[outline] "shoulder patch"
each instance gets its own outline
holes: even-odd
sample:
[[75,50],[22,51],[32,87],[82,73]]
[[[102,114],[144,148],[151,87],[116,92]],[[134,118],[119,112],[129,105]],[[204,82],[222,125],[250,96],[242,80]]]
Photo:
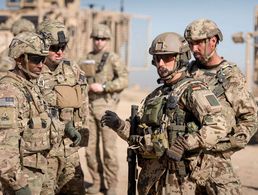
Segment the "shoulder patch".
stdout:
[[12,128],[16,127],[17,119],[16,121],[17,115],[17,114],[15,110],[14,98],[12,97],[2,97],[4,98],[0,98],[0,128]]
[[221,111],[221,105],[216,97],[211,91],[207,90],[197,90],[192,93],[193,102],[195,107],[196,107],[198,113],[204,116],[209,113],[215,113]]
[[0,107],[7,107],[14,106],[12,107],[16,106],[14,104],[14,97],[2,97],[4,98],[0,98]]

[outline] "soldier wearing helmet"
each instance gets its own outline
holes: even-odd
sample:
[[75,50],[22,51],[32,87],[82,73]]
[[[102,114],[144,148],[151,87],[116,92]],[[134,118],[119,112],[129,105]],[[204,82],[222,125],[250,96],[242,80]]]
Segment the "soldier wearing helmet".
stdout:
[[[128,86],[128,73],[125,64],[122,63],[118,55],[110,50],[109,45],[112,37],[111,32],[108,26],[103,24],[98,24],[93,27],[91,35],[93,43],[93,51],[87,54],[86,60],[82,62],[80,66],[84,70],[88,79],[89,87],[90,117],[89,122],[90,136],[88,149],[86,151],[87,164],[94,183],[87,190],[88,195],[97,193],[102,189],[106,187],[107,189],[107,194],[112,195],[116,194],[116,189],[118,181],[118,164],[116,142],[116,134],[107,128],[100,125],[100,119],[106,109],[116,110],[119,100],[119,94]],[[103,159],[100,155],[99,136],[102,136],[103,150]],[[103,171],[99,171],[99,167],[103,167],[107,186],[105,187]]]
[[[23,32],[35,32],[35,28],[34,24],[30,21],[22,18],[17,20],[12,24],[11,31],[13,34],[15,36],[20,33]],[[6,72],[7,71],[13,69],[15,65],[15,61],[12,58],[8,57],[9,49],[7,48],[1,52],[0,55],[0,72]],[[1,73],[0,74],[1,76]]]
[[[230,156],[235,152],[244,148],[256,131],[257,129],[257,108],[252,94],[247,90],[245,78],[235,63],[230,62],[226,60],[218,54],[216,49],[219,42],[223,40],[222,34],[218,26],[212,21],[208,19],[197,19],[192,22],[186,27],[184,35],[188,42],[191,50],[195,59],[188,68],[188,73],[196,79],[206,82],[210,88],[219,100],[222,105],[223,110],[222,111],[227,119],[228,127],[231,131],[228,135],[226,140],[221,141],[213,150],[222,151],[225,158],[230,159]],[[234,176],[226,174],[221,175],[221,180],[225,181],[225,180],[229,181],[227,185],[223,184],[221,188],[217,190],[223,194],[227,194],[226,188],[230,191],[233,189],[240,189],[240,184],[235,181],[239,179]],[[225,166],[220,166],[221,169],[231,169],[231,165],[228,168],[228,164],[222,164]],[[214,163],[214,160],[212,160],[206,164]],[[201,174],[196,176],[196,180],[198,180]]]
[[47,178],[47,161],[46,157],[51,149],[50,131],[51,125],[51,119],[48,114],[46,104],[36,85],[34,83],[34,79],[40,75],[43,65],[44,60],[48,53],[48,46],[41,36],[31,32],[23,32],[14,37],[9,47],[9,56],[15,59],[16,65],[12,71],[8,71],[0,80],[0,114],[1,112],[0,127],[1,133],[3,138],[0,142],[0,179],[3,186],[3,194],[30,195],[34,195],[47,194],[54,195],[54,191],[46,188]]
[[[44,97],[49,104],[53,119],[54,118],[58,118],[66,124],[65,132],[56,132],[56,139],[55,146],[56,152],[51,154],[48,159],[53,164],[49,163],[49,174],[53,179],[50,185],[57,186],[56,192],[58,193],[78,195],[85,193],[84,184],[84,178],[80,164],[78,150],[79,146],[86,146],[87,139],[88,135],[87,130],[88,105],[87,82],[84,73],[75,62],[69,60],[64,58],[65,52],[69,39],[69,34],[64,24],[58,21],[52,21],[46,20],[39,24],[38,33],[43,35],[50,43],[50,47],[41,76],[38,80],[38,84]],[[60,166],[55,166],[57,162],[63,162],[58,165]],[[54,179],[57,172],[58,174],[57,180]]]
[[[116,113],[108,110],[102,118],[102,123],[113,129],[120,137],[128,142],[138,155],[138,160],[141,171],[138,180],[138,194],[144,195],[151,194],[195,194],[196,183],[193,183],[190,176],[194,173],[192,166],[197,162],[196,157],[203,150],[208,151],[221,139],[225,137],[228,133],[225,127],[225,119],[221,112],[221,105],[213,93],[207,87],[203,82],[195,80],[186,75],[186,68],[191,57],[189,47],[185,39],[179,34],[172,32],[159,34],[152,42],[149,52],[153,57],[153,65],[156,66],[159,77],[159,83],[164,83],[145,98],[143,105],[137,115],[138,121],[137,135],[130,135],[130,119],[124,121],[118,117]],[[210,153],[211,157],[217,155]]]

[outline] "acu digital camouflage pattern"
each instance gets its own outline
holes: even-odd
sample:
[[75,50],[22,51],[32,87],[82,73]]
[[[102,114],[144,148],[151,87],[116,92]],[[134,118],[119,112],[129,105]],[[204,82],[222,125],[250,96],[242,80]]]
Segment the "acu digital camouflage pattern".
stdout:
[[[139,113],[140,123],[138,130],[139,135],[145,140],[144,144],[138,145],[138,158],[141,169],[138,181],[138,193],[143,195],[152,194],[203,194],[207,193],[214,194],[240,194],[240,184],[238,179],[235,175],[230,161],[224,158],[220,152],[212,152],[212,148],[222,139],[226,137],[230,130],[227,128],[225,119],[221,111],[221,106],[212,92],[201,82],[186,78],[172,86],[162,86],[153,91],[145,100],[142,108]],[[147,129],[147,127],[151,127],[151,132],[155,133],[156,127],[143,125],[142,121],[146,108],[157,98],[170,95],[178,94],[178,98],[174,105],[176,109],[170,111],[166,109],[165,123],[163,127],[168,138],[170,126],[174,127],[172,135],[182,134],[186,133],[185,138],[190,148],[185,153],[185,155],[181,161],[174,161],[167,158],[165,154],[161,157],[155,157],[155,145],[145,146],[148,141],[148,133],[143,133],[150,130],[144,130],[142,128]],[[124,128],[117,130],[118,135],[125,140],[129,141],[130,124],[127,120]],[[177,118],[176,114],[182,113],[183,118],[174,123]],[[179,111],[177,106],[180,102],[180,108],[183,112]],[[152,154],[146,159],[146,153]],[[193,123],[198,126],[192,129]],[[183,166],[185,169],[179,168]]]
[[[72,121],[76,129],[81,133],[82,137],[88,135],[84,135],[83,129],[87,128],[88,112],[88,100],[87,83],[86,78],[76,63],[69,61],[62,61],[53,72],[46,66],[44,66],[40,77],[38,80],[38,84],[44,97],[48,103],[51,108],[52,113],[54,118],[58,118],[65,123],[71,121]],[[52,156],[58,156],[63,162],[62,167],[59,167],[59,172],[57,184],[58,188],[57,191],[62,190],[63,193],[70,193],[79,195],[84,192],[84,187],[83,182],[84,180],[82,171],[80,167],[79,157],[78,152],[79,147],[70,147],[70,144],[73,144],[71,140],[67,138],[63,139],[64,131],[59,131],[57,137],[62,138],[57,140],[56,144],[57,148],[56,155]],[[66,86],[67,90],[76,86],[80,88],[79,93],[81,94],[77,94],[82,101],[80,106],[75,108],[71,107],[61,107],[58,103],[58,91],[56,90],[59,86]],[[68,102],[78,98],[70,94],[66,94],[65,100]],[[87,143],[83,143],[83,138],[81,144],[83,147]]]
[[53,190],[44,185],[48,178],[47,171],[47,159],[46,157],[51,147],[51,129],[51,120],[46,112],[46,106],[38,88],[30,82],[10,72],[5,76],[0,79],[0,87],[1,91],[0,98],[0,112],[1,116],[0,125],[1,131],[0,140],[0,161],[1,173],[0,178],[3,185],[3,191],[7,194],[14,194],[13,190],[17,190],[27,185],[28,183],[33,195],[48,194],[54,194]]
[[[117,153],[116,142],[117,136],[113,131],[106,127],[102,127],[100,123],[101,118],[107,109],[116,110],[118,103],[120,99],[119,93],[128,86],[128,72],[125,65],[121,61],[118,55],[112,52],[108,52],[108,56],[102,70],[98,72],[98,67],[105,52],[94,53],[96,52],[90,52],[85,59],[94,61],[96,75],[88,78],[89,85],[95,83],[105,84],[104,92],[98,93],[89,92],[90,112],[89,124],[90,134],[89,143],[88,147],[86,151],[87,163],[90,172],[95,185],[99,187],[99,188],[104,186],[103,181],[103,168],[104,170],[105,177],[108,187],[113,189],[117,187],[117,178],[118,168]],[[104,162],[101,161],[99,145],[100,143],[100,136],[102,137]]]

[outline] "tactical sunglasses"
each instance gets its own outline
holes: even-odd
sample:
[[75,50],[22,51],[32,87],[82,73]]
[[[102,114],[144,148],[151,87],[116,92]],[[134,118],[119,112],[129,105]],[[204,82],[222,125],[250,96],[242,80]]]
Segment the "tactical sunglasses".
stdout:
[[61,51],[59,50],[64,51],[66,47],[66,43],[65,45],[61,45],[57,44],[58,45],[51,45],[49,49],[49,51],[56,52]]
[[167,63],[173,60],[173,56],[174,57],[176,56],[172,54],[156,54],[158,55],[154,55],[153,58],[155,62],[160,62],[161,58],[163,61],[163,62]]
[[28,61],[30,61],[30,62],[35,64],[44,63],[46,57],[44,56],[42,56],[34,54],[28,54]]
[[94,37],[94,40],[99,41],[99,40],[104,41],[108,39],[106,38],[104,38]]

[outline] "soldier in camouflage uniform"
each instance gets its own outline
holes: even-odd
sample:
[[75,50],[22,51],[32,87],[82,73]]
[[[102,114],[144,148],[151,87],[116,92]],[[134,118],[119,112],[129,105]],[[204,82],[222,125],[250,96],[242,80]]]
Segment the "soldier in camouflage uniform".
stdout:
[[[26,19],[22,19],[24,18],[16,20],[12,25],[11,30],[11,31],[13,34],[15,36],[20,33],[23,32],[35,32],[35,27],[33,23]],[[15,61],[11,58],[8,56],[9,50],[9,48],[7,48],[1,52],[0,55],[0,71],[3,72],[7,72],[5,71],[10,70],[14,68],[15,66]],[[0,74],[1,76],[1,73]]]
[[[106,125],[113,129],[121,138],[125,140],[136,149],[141,170],[138,180],[138,193],[142,195],[161,194],[240,194],[238,181],[235,177],[232,167],[229,161],[224,158],[220,152],[213,152],[212,150],[220,140],[225,138],[230,130],[221,111],[222,109],[221,105],[216,97],[203,82],[199,81],[187,76],[185,70],[191,57],[190,50],[186,41],[183,37],[173,32],[169,32],[157,36],[152,43],[149,52],[153,57],[153,64],[157,67],[157,71],[160,77],[159,81],[164,84],[156,89],[150,94],[146,98],[138,115],[139,124],[137,129],[138,135],[129,135],[130,131],[130,124],[129,120],[123,121],[113,112],[107,110],[101,121]],[[197,181],[193,178],[198,168],[206,166],[206,158],[211,159],[219,159],[218,163],[213,165],[214,169],[207,173],[209,180],[205,193],[200,193],[199,189],[203,180]],[[224,179],[227,181],[227,184],[216,183]],[[223,169],[225,165],[231,169]]]
[[44,183],[48,180],[47,169],[47,156],[51,147],[50,137],[51,135],[51,120],[48,115],[46,105],[37,86],[33,84],[32,80],[38,77],[42,69],[45,57],[48,53],[48,47],[40,36],[31,32],[24,32],[14,37],[9,47],[9,56],[16,60],[16,64],[15,69],[3,76],[0,80],[0,88],[1,92],[0,99],[0,113],[1,117],[0,124],[1,133],[0,152],[0,179],[3,185],[3,193],[7,195],[52,195],[55,193],[49,189],[44,189]]
[[51,111],[55,117],[66,123],[66,127],[71,130],[75,129],[75,136],[72,143],[71,140],[64,137],[64,132],[58,132],[58,136],[59,138],[56,143],[56,153],[52,155],[52,160],[58,159],[60,162],[60,167],[52,167],[52,174],[55,173],[58,175],[57,190],[60,194],[80,195],[85,193],[83,173],[80,164],[78,151],[81,138],[79,131],[84,138],[80,146],[86,146],[87,132],[88,100],[88,94],[86,77],[77,64],[69,60],[64,59],[64,54],[69,38],[68,32],[63,23],[56,21],[43,21],[38,28],[38,32],[42,34],[51,41],[48,55],[45,62],[46,66],[43,67],[42,74],[38,80],[38,84],[44,97],[49,104]]
[[[90,114],[89,123],[90,135],[89,144],[86,152],[87,164],[94,183],[87,191],[87,193],[91,194],[97,193],[104,187],[103,168],[108,189],[107,194],[115,194],[115,190],[117,186],[118,163],[117,156],[116,139],[117,135],[113,131],[107,130],[107,127],[101,127],[100,122],[101,117],[106,109],[115,110],[119,101],[119,94],[128,84],[128,73],[126,67],[120,60],[117,54],[109,51],[109,42],[111,38],[111,32],[107,25],[99,24],[94,26],[91,36],[93,42],[94,50],[88,54],[85,61],[81,63],[81,67],[85,72],[88,79],[89,87]],[[99,143],[100,145],[100,136],[102,136],[103,152],[103,164],[101,161]]]
[[[186,28],[184,35],[190,46],[190,48],[196,60],[190,64],[188,72],[195,78],[203,81],[207,83],[209,87],[217,97],[223,106],[223,114],[227,117],[227,121],[231,121],[230,126],[231,131],[226,139],[221,141],[216,147],[215,150],[224,152],[224,156],[229,159],[234,152],[244,148],[256,131],[257,129],[257,110],[254,98],[253,97],[248,90],[246,85],[246,81],[243,75],[235,63],[229,62],[219,55],[216,50],[218,43],[223,40],[223,36],[219,28],[213,21],[206,19],[200,19],[192,21]],[[202,174],[201,171],[197,178]]]

